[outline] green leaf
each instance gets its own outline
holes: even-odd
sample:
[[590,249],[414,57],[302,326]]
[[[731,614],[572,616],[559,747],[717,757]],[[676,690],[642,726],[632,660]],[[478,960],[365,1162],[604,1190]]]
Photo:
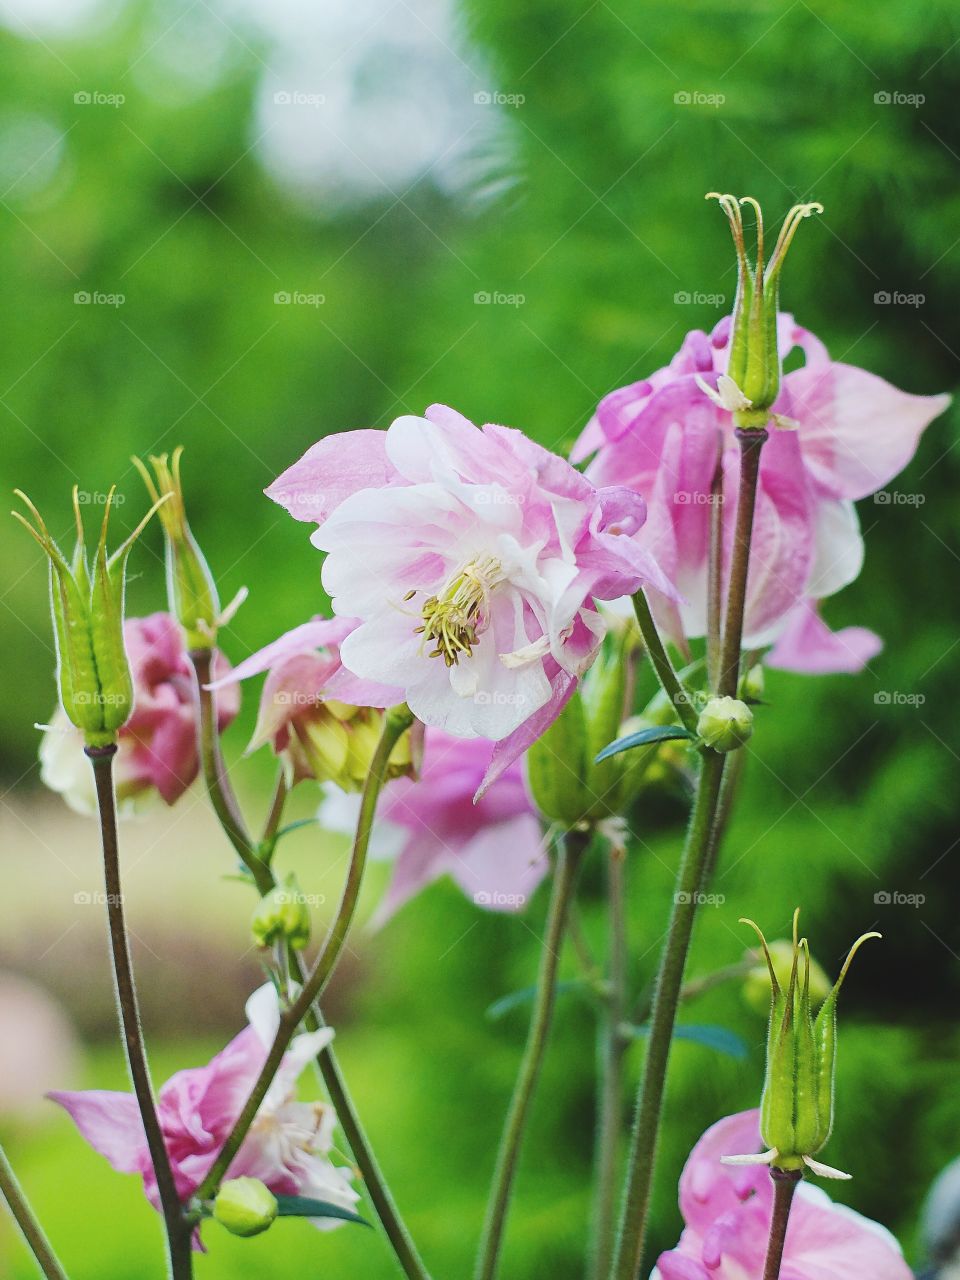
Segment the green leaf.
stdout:
[[[536,986],[531,986],[508,994],[491,1004],[486,1011],[487,1018],[494,1021],[498,1020],[515,1009],[532,1002],[537,992]],[[555,992],[558,996],[572,991],[579,990],[590,991],[590,985],[585,979],[573,979],[557,983]]]
[[[741,1061],[747,1057],[747,1046],[740,1036],[726,1028],[718,1025],[687,1025],[674,1027],[673,1038],[692,1041]],[[644,1039],[649,1033],[649,1024],[639,1026],[630,1024],[623,1027],[624,1034],[634,1039]]]
[[371,1224],[353,1212],[331,1203],[299,1196],[289,1196],[280,1195],[276,1196],[279,1217],[297,1217],[337,1219],[369,1227]]
[[320,820],[316,817],[310,817],[293,821],[280,829],[276,834],[274,839],[274,843],[279,842],[282,838],[298,829],[311,825],[317,824]]
[[671,726],[652,726],[627,735],[609,744],[595,758],[596,764],[621,752],[637,747],[665,741],[682,739],[695,740],[697,736],[689,730],[679,725]]

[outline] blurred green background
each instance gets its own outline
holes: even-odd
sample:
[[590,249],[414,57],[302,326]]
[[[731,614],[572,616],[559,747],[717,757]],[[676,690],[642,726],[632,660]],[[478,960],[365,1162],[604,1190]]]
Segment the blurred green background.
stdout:
[[[6,1],[0,15],[0,266],[6,331],[0,349],[0,481],[26,489],[59,533],[70,530],[69,489],[79,483],[95,520],[108,485],[119,483],[118,526],[136,523],[145,499],[128,457],[183,445],[192,521],[229,597],[245,583],[252,595],[223,637],[233,661],[323,606],[316,555],[303,528],[262,497],[261,489],[320,435],[449,402],[477,421],[509,422],[559,450],[569,446],[603,394],[664,364],[690,327],[711,327],[732,304],[734,269],[725,220],[702,197],[712,188],[756,194],[774,221],[798,198],[822,200],[827,214],[803,228],[788,271],[783,303],[843,357],[918,393],[954,389],[960,362],[960,121],[956,109],[960,14],[954,3],[706,3],[332,0]],[[911,502],[861,505],[869,556],[862,577],[827,609],[833,625],[861,622],[884,635],[887,650],[859,679],[773,676],[717,883],[724,905],[703,911],[689,972],[701,976],[743,955],[743,913],[780,935],[799,901],[818,956],[831,971],[856,933],[877,926],[887,935],[855,966],[844,999],[836,1132],[826,1157],[856,1176],[836,1194],[895,1229],[915,1260],[918,1207],[933,1175],[960,1150],[957,735],[960,510],[955,410],[934,424],[898,488]],[[521,920],[481,914],[449,885],[436,886],[355,946],[330,1002],[346,1072],[409,1221],[438,1277],[465,1276],[524,1026],[522,1010],[492,1025],[487,1006],[532,979],[543,895]],[[38,1087],[123,1086],[99,916],[73,898],[97,885],[94,831],[38,789],[35,722],[48,716],[54,693],[44,570],[35,546],[10,521],[2,535],[0,761],[4,777],[0,960],[6,981],[30,975],[60,1002],[82,1045],[71,1055],[61,1027],[35,1076]],[[244,890],[221,881],[231,857],[196,796],[127,837],[135,943],[157,1076],[203,1061],[237,1030],[257,968],[247,949]],[[588,1007],[564,1002],[520,1177],[505,1275],[581,1275],[589,1200],[595,1035]],[[7,1105],[2,1134],[74,1277],[160,1276],[159,1227],[134,1181],[113,1175],[59,1114]],[[726,1024],[749,1044],[746,1064],[686,1042],[675,1050],[653,1230],[658,1249],[677,1239],[676,1181],[685,1153],[708,1122],[758,1099],[763,1025],[733,985],[706,996],[687,1019]],[[199,1277],[394,1276],[383,1244],[358,1228],[323,1237],[294,1222],[247,1243],[211,1230]],[[684,812],[678,798],[664,797],[642,815],[644,847],[629,858],[635,986],[650,980],[668,910]],[[312,832],[290,845],[305,888],[336,893],[340,847]],[[157,529],[136,553],[130,612],[164,607]],[[582,884],[587,931],[601,949],[603,868],[591,865]],[[264,803],[272,762],[258,757],[237,766],[250,811]],[[27,1278],[32,1265],[2,1222],[0,1273]],[[239,758],[256,707],[252,690],[228,748]],[[922,906],[877,905],[880,892],[924,895]],[[22,1024],[8,1016],[0,1054],[22,1043]]]

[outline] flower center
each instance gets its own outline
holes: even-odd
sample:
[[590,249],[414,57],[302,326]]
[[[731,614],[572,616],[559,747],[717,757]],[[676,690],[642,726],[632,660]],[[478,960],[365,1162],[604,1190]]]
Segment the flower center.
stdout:
[[422,623],[414,632],[423,635],[423,646],[433,645],[429,657],[442,657],[447,667],[458,665],[461,655],[472,658],[472,651],[488,622],[488,599],[494,587],[503,580],[502,566],[494,556],[486,555],[471,560],[450,579],[440,594],[425,599],[421,612]]

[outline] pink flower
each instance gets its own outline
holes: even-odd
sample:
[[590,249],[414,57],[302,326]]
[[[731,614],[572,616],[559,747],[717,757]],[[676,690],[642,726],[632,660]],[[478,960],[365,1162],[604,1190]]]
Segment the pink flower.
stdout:
[[[197,720],[192,670],[179,627],[171,614],[160,612],[141,618],[128,618],[124,623],[123,635],[134,684],[134,708],[132,717],[120,731],[114,768],[120,813],[131,813],[158,796],[169,805],[173,805],[194,781],[199,771],[197,748]],[[40,746],[41,776],[46,785],[63,795],[70,807],[86,815],[97,812],[91,767],[83,754],[83,738],[58,708]],[[218,716],[221,730],[228,726],[239,710],[239,693],[233,689],[218,703]],[[219,653],[216,658],[217,673],[225,673],[230,666]]]
[[[511,763],[475,804],[474,799],[489,763],[490,744],[480,739],[458,739],[432,727],[426,731],[423,765],[419,782],[404,777],[388,783],[381,797],[371,847],[373,857],[396,859],[393,876],[377,917],[382,922],[420,890],[445,874],[450,876],[476,904],[494,910],[520,910],[548,871],[548,861],[540,826],[518,762]],[[318,815],[326,829],[354,833],[360,800],[329,787]]]
[[[381,717],[369,708],[383,708],[403,701],[403,690],[358,679],[342,665],[338,644],[358,625],[354,619],[326,619],[318,616],[291,630],[238,665],[210,686],[215,689],[233,686],[239,681],[267,672],[261,695],[257,722],[248,750],[270,743],[286,767],[289,784],[308,778],[334,781],[348,791],[361,788],[369,768],[369,760],[382,731]],[[404,738],[390,760],[405,769],[409,767],[409,737]]]
[[[759,1166],[728,1166],[721,1164],[721,1156],[760,1149],[759,1112],[754,1110],[727,1117],[707,1130],[691,1153],[680,1178],[679,1199],[685,1227],[677,1247],[661,1255],[653,1276],[663,1280],[752,1280],[762,1274],[769,1234],[773,1194],[768,1168]],[[797,1187],[787,1232],[780,1280],[909,1280],[913,1277],[896,1240],[885,1228],[846,1207],[833,1203],[821,1189],[804,1182]]]
[[[250,1025],[204,1067],[181,1070],[160,1088],[158,1113],[179,1196],[185,1203],[201,1184],[233,1126],[262,1067],[278,1026],[279,1012],[275,989],[270,984],[256,991],[246,1006]],[[294,1087],[302,1070],[334,1036],[330,1028],[296,1036],[249,1132],[227,1173],[229,1178],[245,1176],[257,1178],[277,1195],[299,1195],[352,1209],[360,1198],[349,1182],[349,1171],[329,1161],[337,1115],[327,1103],[298,1103]],[[120,1091],[53,1092],[47,1096],[67,1109],[84,1138],[119,1172],[141,1174],[149,1203],[160,1209],[157,1185],[135,1097]],[[337,1225],[334,1219],[316,1219],[317,1225]]]
[[593,661],[604,630],[593,601],[629,594],[643,582],[654,584],[669,598],[673,590],[649,553],[630,536],[644,523],[645,507],[639,496],[619,487],[597,489],[567,463],[511,429],[488,424],[479,430],[452,409],[433,405],[423,418],[399,417],[386,432],[366,431],[331,436],[319,442],[266,491],[297,518],[319,524],[311,541],[327,554],[322,577],[338,616],[360,620],[339,646],[343,665],[362,679],[398,687],[417,718],[457,736],[505,740],[545,707],[554,716],[577,678]]
[[[793,430],[772,429],[763,449],[748,588],[745,642],[748,648],[774,644],[770,664],[805,671],[857,671],[879,651],[879,638],[859,627],[832,634],[816,615],[819,601],[851,582],[860,572],[864,548],[853,503],[887,484],[911,460],[923,429],[948,406],[949,396],[913,396],[864,371],[832,360],[818,339],[783,313],[778,319],[781,356],[800,346],[806,365],[784,376],[774,411],[797,424]],[[650,515],[637,540],[652,551],[677,586],[685,603],[656,600],[657,616],[676,641],[705,634],[711,484],[720,440],[723,448],[725,561],[730,561],[740,460],[730,415],[708,396],[726,369],[730,323],[726,318],[709,334],[691,331],[669,366],[604,398],[573,452],[575,462],[596,453],[587,473],[595,483],[626,482],[646,498]]]

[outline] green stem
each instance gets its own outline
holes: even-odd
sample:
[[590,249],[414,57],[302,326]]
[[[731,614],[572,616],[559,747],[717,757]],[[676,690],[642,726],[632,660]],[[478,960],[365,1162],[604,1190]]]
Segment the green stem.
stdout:
[[269,866],[275,850],[279,828],[286,802],[289,793],[284,769],[281,765],[275,787],[274,795],[270,811],[266,820],[260,842],[260,859]]
[[293,1037],[330,979],[345,943],[357,907],[378,796],[387,776],[390,756],[399,738],[412,723],[412,715],[404,705],[386,711],[382,734],[374,755],[361,799],[361,807],[346,881],[337,913],[314,967],[307,977],[299,994],[288,1009],[281,1012],[280,1025],[261,1072],[230,1134],[196,1194],[198,1201],[208,1199],[215,1194],[253,1123]]
[[771,1169],[771,1176],[774,1186],[774,1197],[768,1246],[762,1280],[779,1280],[781,1266],[790,1212],[795,1191],[802,1178],[802,1172]]
[[715,690],[718,686],[720,672],[723,589],[722,575],[723,541],[723,435],[718,431],[717,460],[711,485],[710,530],[708,565],[707,641],[707,666],[709,687]]
[[595,1201],[593,1231],[593,1251],[590,1273],[594,1280],[602,1280],[609,1268],[613,1251],[616,1214],[616,1184],[622,1132],[623,1106],[623,1062],[627,1043],[621,1031],[627,1012],[627,957],[625,891],[625,858],[623,849],[612,848],[608,862],[609,939],[609,995],[598,1033],[599,1085]]
[[41,1271],[48,1280],[67,1280],[66,1273],[59,1262],[27,1200],[2,1148],[0,1148],[0,1192],[5,1200],[10,1212]]
[[104,867],[105,891],[115,986],[125,1052],[131,1080],[141,1116],[148,1148],[155,1175],[168,1242],[170,1273],[174,1280],[190,1280],[192,1273],[191,1229],[183,1213],[158,1117],[144,1042],[125,917],[120,868],[112,767],[116,745],[101,748],[85,748],[94,772],[100,822]]
[[703,751],[698,790],[682,858],[665,946],[662,953],[652,1009],[645,1067],[640,1088],[628,1160],[628,1175],[621,1216],[620,1232],[610,1280],[633,1280],[640,1274],[666,1077],[674,1026],[705,864],[711,850],[711,836],[724,768],[724,757],[708,749]]
[[[408,1280],[429,1280],[429,1276],[389,1189],[345,1082],[332,1046],[327,1046],[317,1056],[317,1065],[353,1157],[363,1178],[364,1188],[379,1217],[380,1223]],[[199,694],[201,715],[200,738],[206,784],[216,813],[239,814],[239,806],[232,794],[227,773],[219,764],[220,758],[214,701]],[[241,818],[234,826],[234,835],[227,833],[243,862],[253,872],[260,892],[267,892],[277,884],[271,868],[259,859]],[[310,1028],[325,1025],[319,1003],[314,1001],[306,1022]],[[274,804],[264,832],[268,835],[273,821],[278,826],[283,810],[275,811],[281,786],[278,781]],[[299,954],[293,953],[296,963],[290,966],[302,986],[306,978]],[[197,674],[199,679],[204,670],[202,659]],[[196,669],[198,655],[192,655]]]
[[736,434],[740,447],[740,479],[727,603],[726,621],[723,639],[718,689],[719,695],[733,697],[737,694],[752,532],[762,446],[768,438],[766,429],[747,429],[737,428]]
[[638,590],[632,597],[634,609],[641,635],[658,678],[684,726],[696,733],[698,716],[690,694],[686,691],[672,665],[661,640],[646,597],[642,590]]
[[536,994],[526,1043],[500,1142],[475,1273],[477,1280],[494,1280],[497,1272],[511,1195],[528,1116],[547,1048],[555,1002],[558,968],[579,866],[590,837],[587,832],[570,832],[565,838],[559,850],[554,874],[545,935],[542,946]]

